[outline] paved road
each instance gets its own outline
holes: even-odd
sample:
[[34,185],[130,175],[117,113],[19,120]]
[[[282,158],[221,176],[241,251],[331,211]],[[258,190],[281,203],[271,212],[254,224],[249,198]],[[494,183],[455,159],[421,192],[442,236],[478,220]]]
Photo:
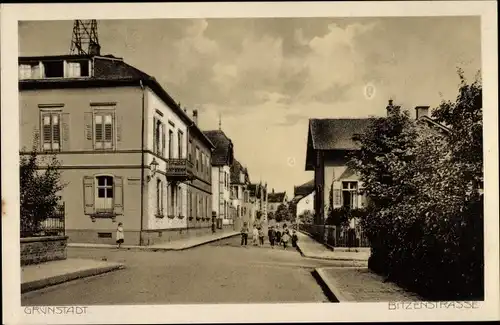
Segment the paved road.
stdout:
[[93,258],[126,263],[126,269],[102,275],[74,281],[22,295],[22,305],[91,305],[114,304],[219,303],[261,303],[284,302],[328,302],[322,290],[311,275],[312,268],[322,266],[339,266],[342,262],[323,261],[304,258],[295,250],[291,248],[285,251],[281,248],[259,247],[240,247],[238,236],[185,251],[145,252],[108,249],[95,249],[69,248],[67,257],[76,258]]

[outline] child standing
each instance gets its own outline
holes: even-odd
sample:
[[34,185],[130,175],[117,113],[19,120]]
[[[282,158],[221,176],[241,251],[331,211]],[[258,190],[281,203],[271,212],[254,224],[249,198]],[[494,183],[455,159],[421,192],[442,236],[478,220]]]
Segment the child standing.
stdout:
[[270,226],[268,232],[268,236],[271,247],[272,248],[274,248],[275,240],[275,231],[273,226]]
[[254,225],[252,233],[252,242],[254,246],[257,246],[258,244],[258,240],[259,232],[256,226]]
[[282,237],[282,241],[284,249],[288,248],[287,247],[288,242],[290,238],[289,232],[288,231],[284,231],[284,233]]
[[263,246],[264,244],[264,232],[262,227],[258,228],[259,241],[259,245]]
[[282,234],[279,228],[279,226],[277,226],[275,234],[275,243],[278,245],[282,244],[281,243],[281,238]]
[[295,230],[293,230],[291,238],[292,243],[292,247],[296,248],[297,246],[298,237]]
[[124,241],[124,234],[123,225],[120,221],[120,223],[118,223],[118,225],[116,234],[116,238],[117,248],[120,248]]
[[248,226],[246,222],[245,221],[241,230],[241,243],[242,247],[244,244],[246,247],[248,238],[248,233],[249,231]]

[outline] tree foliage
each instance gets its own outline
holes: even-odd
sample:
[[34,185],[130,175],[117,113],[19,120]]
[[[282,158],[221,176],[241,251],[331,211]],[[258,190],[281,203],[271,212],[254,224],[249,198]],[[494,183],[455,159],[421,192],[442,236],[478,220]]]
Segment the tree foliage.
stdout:
[[288,209],[287,205],[283,204],[280,204],[277,208],[275,214],[275,220],[278,222],[285,221],[289,221],[289,216]]
[[60,174],[59,163],[55,156],[50,157],[47,162],[40,158],[34,146],[30,156],[20,156],[20,207],[21,229],[30,232],[35,233],[39,231],[41,222],[52,216],[59,203],[59,192],[66,186],[60,182]]
[[311,210],[306,210],[299,215],[299,219],[301,224],[313,224],[314,220],[314,215]]
[[444,101],[434,111],[432,116],[439,122],[449,126],[449,133],[423,123],[416,123],[410,119],[408,113],[396,110],[387,117],[374,119],[366,132],[358,138],[362,149],[352,157],[349,165],[359,173],[364,185],[364,191],[370,198],[366,215],[361,217],[361,224],[372,246],[372,254],[369,267],[375,271],[385,274],[391,279],[420,292],[430,298],[443,299],[469,299],[482,297],[483,269],[483,219],[482,196],[478,190],[482,183],[483,175],[482,148],[482,118],[481,81],[477,79],[469,85],[459,70],[460,84],[459,94],[455,102]]

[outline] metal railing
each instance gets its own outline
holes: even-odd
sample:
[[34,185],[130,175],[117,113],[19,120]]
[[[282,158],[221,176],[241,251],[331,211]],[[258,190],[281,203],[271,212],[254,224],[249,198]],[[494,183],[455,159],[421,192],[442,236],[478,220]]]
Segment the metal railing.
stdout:
[[358,228],[350,230],[348,229],[342,229],[339,227],[328,225],[299,224],[299,230],[309,233],[311,236],[319,242],[327,244],[336,247],[370,247],[369,241],[361,228],[357,227]]
[[167,177],[189,177],[193,175],[193,171],[194,165],[192,162],[187,159],[167,159],[166,170]]
[[48,218],[40,222],[22,222],[20,226],[20,234],[21,238],[32,237],[55,236],[65,236],[65,204],[63,203],[57,207],[52,215]]

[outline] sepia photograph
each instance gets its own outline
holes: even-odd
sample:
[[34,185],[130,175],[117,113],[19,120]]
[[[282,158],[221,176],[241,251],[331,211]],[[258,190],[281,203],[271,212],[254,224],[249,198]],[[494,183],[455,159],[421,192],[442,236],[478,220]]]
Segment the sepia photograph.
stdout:
[[[2,84],[17,92],[17,116],[5,121],[4,91],[2,87],[2,173],[16,179],[10,189],[2,180],[2,207],[13,204],[3,194],[16,190],[16,228],[9,235],[19,244],[10,263],[18,265],[21,317],[38,316],[38,322],[48,323],[50,317],[84,315],[98,307],[169,305],[212,306],[265,304],[270,311],[281,306],[336,308],[377,303],[385,311],[422,310],[460,314],[479,310],[489,296],[498,299],[498,204],[484,208],[498,193],[498,177],[485,176],[485,154],[497,156],[497,135],[487,142],[486,123],[497,132],[498,102],[486,102],[483,87],[485,72],[484,22],[480,14],[397,15],[297,15],[160,17],[125,19],[87,10],[84,17],[10,20],[17,25],[17,48],[10,48],[18,75],[4,76],[5,18],[2,13]],[[18,171],[4,168],[4,142],[13,148]],[[487,263],[494,280],[485,281]],[[15,127],[7,139],[4,128]],[[498,169],[497,157],[488,168]],[[496,85],[488,85],[489,92],[496,92]],[[488,252],[497,256],[488,263]]]

